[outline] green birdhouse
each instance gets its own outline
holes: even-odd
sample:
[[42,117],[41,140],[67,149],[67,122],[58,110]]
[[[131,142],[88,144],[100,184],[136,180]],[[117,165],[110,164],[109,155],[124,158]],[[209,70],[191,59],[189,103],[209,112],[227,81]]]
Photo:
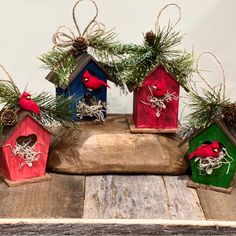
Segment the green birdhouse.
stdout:
[[222,119],[213,121],[206,129],[202,129],[190,136],[189,140],[189,157],[191,166],[192,174],[192,181],[195,183],[207,185],[225,189],[228,189],[230,186],[234,177],[236,169],[236,127],[227,125]]

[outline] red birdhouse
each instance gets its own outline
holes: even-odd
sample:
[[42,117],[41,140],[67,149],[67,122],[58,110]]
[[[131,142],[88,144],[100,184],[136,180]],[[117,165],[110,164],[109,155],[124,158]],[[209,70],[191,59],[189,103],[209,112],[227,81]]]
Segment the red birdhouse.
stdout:
[[164,67],[158,66],[145,78],[141,86],[134,89],[133,110],[133,121],[134,125],[133,129],[130,125],[131,132],[137,132],[146,133],[144,132],[159,133],[163,132],[166,133],[172,133],[177,131],[178,125],[178,115],[179,97],[179,93],[180,85],[171,74],[166,71]]
[[12,127],[8,128],[4,132],[2,137],[0,141],[0,169],[1,175],[5,178],[11,181],[19,181],[31,179],[37,177],[41,177],[45,176],[45,172],[51,135],[50,131],[46,128],[36,119],[28,112],[24,112],[18,116],[18,122]]

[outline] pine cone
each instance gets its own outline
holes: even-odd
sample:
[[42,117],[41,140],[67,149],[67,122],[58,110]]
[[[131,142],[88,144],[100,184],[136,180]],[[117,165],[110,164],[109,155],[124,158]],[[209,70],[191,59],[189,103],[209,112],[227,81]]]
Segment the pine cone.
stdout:
[[72,46],[72,47],[74,51],[74,55],[76,56],[86,51],[87,49],[89,44],[87,40],[83,37],[77,37],[75,40],[73,45]]
[[156,36],[154,32],[152,31],[147,32],[144,36],[144,38],[145,42],[149,45],[147,46],[153,46],[155,42],[156,38]]
[[224,119],[227,124],[231,125],[236,126],[236,103],[231,103],[233,104],[229,104],[225,106],[222,110],[222,114]]
[[6,126],[12,126],[17,123],[18,119],[17,112],[15,110],[9,109],[5,109],[1,114],[0,119],[2,124]]

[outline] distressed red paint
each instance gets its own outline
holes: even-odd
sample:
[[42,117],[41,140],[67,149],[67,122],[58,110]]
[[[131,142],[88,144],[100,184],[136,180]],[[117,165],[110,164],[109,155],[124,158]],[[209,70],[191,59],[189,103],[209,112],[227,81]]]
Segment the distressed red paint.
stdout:
[[159,66],[150,73],[146,78],[141,86],[134,90],[133,111],[133,121],[136,128],[143,128],[164,129],[162,130],[169,129],[178,129],[178,115],[179,99],[176,99],[164,104],[166,104],[166,108],[161,111],[160,117],[156,117],[156,109],[152,107],[142,103],[141,101],[147,102],[147,98],[151,95],[147,85],[155,84],[158,81],[165,81],[167,90],[170,93],[175,93],[175,96],[179,97],[179,92],[180,86],[173,76],[166,71],[163,66]]
[[[15,126],[17,126],[13,131],[6,139],[2,144],[0,148],[0,171],[4,176],[6,178],[13,181],[20,180],[28,179],[36,177],[44,176],[45,172],[48,154],[49,145],[51,136],[50,132],[47,130],[29,115],[27,115]],[[9,146],[15,147],[16,141],[18,137],[32,135],[30,134],[35,134],[37,137],[37,141],[35,145],[35,149],[41,152],[40,159],[32,163],[32,168],[25,164],[22,168],[18,168],[23,161],[23,160],[20,156],[12,155],[12,148]]]

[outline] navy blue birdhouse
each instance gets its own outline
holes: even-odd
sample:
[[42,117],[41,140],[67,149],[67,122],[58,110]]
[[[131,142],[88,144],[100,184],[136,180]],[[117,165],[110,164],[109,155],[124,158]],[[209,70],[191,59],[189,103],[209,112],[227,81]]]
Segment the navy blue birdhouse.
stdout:
[[[75,99],[75,101],[71,107],[73,114],[73,119],[77,121],[82,120],[95,120],[93,119],[104,121],[106,114],[107,90],[109,86],[106,81],[111,79],[108,74],[96,60],[92,56],[87,53],[83,53],[76,58],[76,66],[74,70],[71,74],[68,81],[68,85],[58,86],[56,88],[56,96],[64,95],[66,97],[73,96]],[[55,74],[52,70],[47,76],[46,79],[55,84],[54,81]]]

